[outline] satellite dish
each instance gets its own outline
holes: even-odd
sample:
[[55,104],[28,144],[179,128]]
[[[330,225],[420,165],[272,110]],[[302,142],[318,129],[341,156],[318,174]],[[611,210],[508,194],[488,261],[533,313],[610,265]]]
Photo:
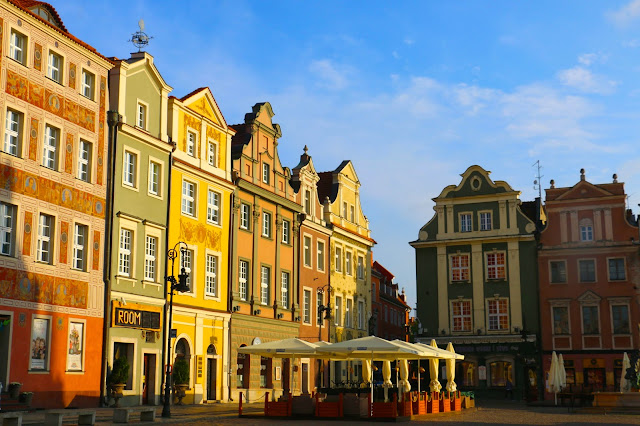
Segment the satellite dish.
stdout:
[[144,32],[144,20],[142,19],[140,19],[138,23],[139,27],[141,32]]

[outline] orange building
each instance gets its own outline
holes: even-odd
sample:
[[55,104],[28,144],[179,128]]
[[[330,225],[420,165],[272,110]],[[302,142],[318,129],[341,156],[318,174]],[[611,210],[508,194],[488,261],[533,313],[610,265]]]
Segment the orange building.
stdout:
[[45,2],[12,0],[0,3],[0,52],[2,87],[0,105],[4,136],[0,153],[0,267],[0,383],[21,382],[23,391],[34,392],[33,405],[37,407],[94,406],[99,403],[104,309],[103,260],[107,151],[106,101],[107,97],[107,75],[112,63],[69,33],[54,8]]
[[270,103],[258,103],[245,115],[245,123],[231,126],[238,132],[233,136],[231,152],[236,188],[233,201],[230,293],[231,321],[230,343],[232,380],[230,390],[233,399],[237,400],[240,391],[251,401],[263,396],[265,391],[297,391],[293,387],[308,386],[308,375],[293,380],[292,371],[304,371],[304,364],[293,368],[289,361],[238,354],[237,347],[298,336],[301,313],[298,304],[297,286],[299,214],[301,209],[290,183],[291,171],[281,165],[277,148],[281,133],[280,126],[272,122],[273,112]]

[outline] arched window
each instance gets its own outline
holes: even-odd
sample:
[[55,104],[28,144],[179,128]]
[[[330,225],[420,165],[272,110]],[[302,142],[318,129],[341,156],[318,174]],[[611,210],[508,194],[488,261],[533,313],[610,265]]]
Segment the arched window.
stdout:
[[217,351],[215,345],[211,344],[210,344],[207,349],[207,355],[217,355]]
[[190,349],[188,341],[184,338],[180,338],[182,339],[179,339],[176,345],[175,354],[175,359],[183,358],[188,362],[190,361],[191,353],[190,354]]

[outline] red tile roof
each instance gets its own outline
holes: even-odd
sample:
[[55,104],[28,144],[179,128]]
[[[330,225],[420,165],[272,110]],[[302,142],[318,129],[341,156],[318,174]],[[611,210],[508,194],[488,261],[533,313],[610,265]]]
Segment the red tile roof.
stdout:
[[384,276],[390,281],[392,281],[394,277],[395,276],[378,262],[376,261],[375,260],[372,267],[382,274]]

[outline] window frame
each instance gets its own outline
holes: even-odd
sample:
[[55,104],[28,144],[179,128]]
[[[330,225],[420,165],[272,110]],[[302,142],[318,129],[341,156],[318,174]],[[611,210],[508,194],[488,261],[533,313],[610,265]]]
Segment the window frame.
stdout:
[[[205,269],[204,292],[205,298],[213,298],[219,300],[220,298],[219,274],[220,266],[220,253],[214,252],[206,249],[205,256]],[[210,260],[213,260],[213,270],[211,270],[211,264]],[[211,291],[211,287],[213,287],[213,291]]]
[[[84,182],[92,183],[93,173],[93,143],[82,138],[79,138],[78,143],[76,167],[76,178]],[[83,152],[87,152],[87,158],[85,159],[82,154],[84,146],[88,146],[88,149]],[[85,178],[80,175],[83,173],[87,174]],[[83,171],[83,166],[86,167],[86,171]]]
[[356,274],[356,278],[359,280],[364,280],[366,275],[365,270],[365,259],[363,255],[357,254],[356,259],[357,257],[357,264],[356,269],[357,273]]
[[357,302],[358,309],[357,318],[357,322],[358,322],[357,326],[359,330],[364,330],[366,321],[365,320],[365,305],[364,300],[359,299]]
[[[208,138],[207,143],[207,164],[212,167],[218,168],[218,161],[219,163],[218,154],[218,143],[213,139]],[[211,148],[213,145],[213,162],[212,159],[212,152]]]
[[342,261],[342,247],[335,246],[334,248],[335,252],[334,259],[335,259],[335,263],[334,268],[336,273],[341,273],[343,272]]
[[[28,53],[29,41],[29,37],[25,34],[21,32],[10,26],[9,49],[7,56],[14,61],[26,67],[28,66],[28,59],[29,51]],[[17,38],[21,38],[22,40],[23,46],[19,48],[22,58],[18,59],[14,57],[14,52],[15,46],[13,42],[13,37],[15,33]]]
[[[596,283],[597,281],[597,263],[595,258],[582,258],[577,260],[578,274],[579,282],[582,283]],[[593,265],[593,279],[591,280],[587,280],[583,279],[583,274],[582,270],[581,265],[584,262],[591,262]]]
[[[611,332],[612,336],[628,336],[632,335],[631,320],[631,307],[629,301],[609,300],[611,325]],[[627,332],[621,333],[616,333],[615,324],[614,307],[626,307],[627,327]]]
[[[571,336],[571,314],[570,303],[562,304],[556,303],[550,305],[551,311],[551,326],[552,336]],[[555,309],[565,309],[567,313],[567,333],[557,333],[556,328]]]
[[593,229],[593,225],[591,224],[586,224],[584,225],[580,225],[580,230],[579,228],[580,236],[580,242],[593,242],[594,240]]
[[[135,191],[139,191],[139,184],[140,152],[129,147],[125,146],[123,149],[122,172],[122,186]],[[127,169],[127,155],[131,156],[134,160],[133,169],[131,172]],[[132,172],[131,182],[127,179],[127,175]]]
[[[46,77],[50,80],[55,82],[61,85],[64,85],[64,80],[65,56],[59,52],[49,48],[47,55],[47,66]],[[57,58],[59,61],[58,68],[54,67],[52,63],[52,58]],[[57,72],[59,76],[56,78],[54,77],[53,72]]]
[[352,276],[353,274],[353,252],[349,250],[345,250],[345,272],[347,276]]
[[136,101],[135,127],[148,132],[149,114],[149,104],[138,98]]
[[262,223],[261,236],[267,238],[271,238],[271,226],[272,216],[271,212],[262,210]]
[[[95,96],[96,78],[95,74],[91,72],[86,68],[82,67],[81,73],[80,86],[81,89],[80,94],[87,99],[92,100],[90,101],[95,101]],[[91,84],[87,84],[85,81],[85,76],[91,76],[92,78]],[[91,96],[87,96],[86,92],[88,87]]]
[[[599,303],[580,303],[581,324],[581,328],[582,336],[596,336],[601,337],[602,333],[600,309]],[[597,315],[596,320],[597,318],[597,332],[593,333],[585,333],[585,326],[584,309],[586,308],[595,308]]]
[[335,320],[334,322],[336,326],[342,326],[343,322],[342,313],[342,305],[343,299],[342,295],[340,295],[336,294],[334,298],[334,304]]
[[[24,121],[25,113],[11,106],[7,106],[5,109],[4,120],[5,118],[4,132],[4,136],[2,150],[5,153],[19,158],[23,158],[23,153],[24,145],[23,141],[24,137]],[[10,142],[12,138],[15,138],[15,154],[10,151],[12,145]],[[17,130],[9,129],[8,126],[9,122],[17,124]],[[9,114],[17,116],[17,121],[15,122],[9,120]]]
[[[183,295],[189,295],[195,297],[196,295],[196,287],[194,284],[195,280],[194,278],[197,273],[197,268],[198,254],[197,247],[187,244],[187,248],[184,250],[180,249],[179,264],[180,271],[184,265],[185,270],[188,275],[186,282],[189,288],[189,292],[182,292]],[[188,262],[188,266],[185,266],[185,260],[189,261]],[[182,256],[186,253],[189,256]]]
[[[147,191],[150,196],[160,199],[163,199],[163,174],[164,162],[160,160],[150,156],[148,165],[147,174]],[[157,186],[157,191],[154,192],[152,189],[152,170],[154,166],[157,166],[157,182],[155,182]]]
[[[48,123],[45,123],[42,142],[42,148],[41,166],[54,171],[60,171],[59,163],[60,165],[61,136],[62,134],[61,129]],[[55,131],[57,138],[52,138],[50,131]],[[51,160],[53,163],[53,168],[47,165]],[[51,140],[55,139],[55,145],[51,146]],[[53,151],[53,159],[48,155]]]
[[[312,303],[313,301],[312,291],[311,288],[305,287],[303,289],[302,323],[305,325],[312,325],[313,321]],[[306,298],[308,294],[308,299]]]
[[[487,331],[493,333],[510,333],[510,320],[509,311],[510,307],[509,298],[499,297],[497,298],[490,298],[486,299],[486,310],[487,316],[486,321],[487,327]],[[497,309],[495,313],[491,313],[491,304],[496,303],[499,309],[501,302],[505,302],[505,311],[503,312]],[[497,319],[498,328],[491,328],[491,320],[493,316]],[[505,328],[500,328],[501,321],[499,320],[502,318],[506,318],[506,323],[507,323]]]
[[[89,239],[90,239],[89,226],[85,224],[77,222],[74,222],[74,227],[72,247],[72,256],[71,267],[76,271],[87,272],[88,266]],[[78,234],[82,234],[83,240],[82,244],[78,243]],[[81,267],[78,267],[77,262],[79,259],[82,263]],[[81,257],[78,257],[78,252],[81,252]],[[79,233],[79,230],[84,231]]]
[[[505,281],[507,278],[507,256],[505,250],[497,250],[493,251],[485,251],[485,275],[487,281]],[[489,256],[496,256],[496,263],[493,265],[489,265]],[[496,270],[496,277],[490,277],[490,271],[494,269]],[[498,256],[501,255],[503,260],[502,264],[498,263]],[[499,272],[502,265],[503,276],[500,276]]]
[[[181,198],[181,214],[184,216],[197,219],[197,206],[198,192],[197,183],[193,181],[186,179],[183,177],[182,181]],[[187,190],[190,184],[192,188],[192,195],[185,195],[185,190],[189,191]],[[189,207],[190,205],[191,212],[189,212]]]
[[[18,206],[4,201],[0,199],[0,256],[12,257],[16,257],[17,249],[16,251],[17,217]],[[9,247],[8,253],[4,253],[4,247],[7,243]],[[9,218],[10,222],[9,226],[6,226],[5,218]],[[8,241],[5,241],[5,236],[8,235]]]
[[[466,283],[470,282],[471,272],[471,262],[470,253],[450,253],[448,257],[449,257],[449,283]],[[454,266],[454,258],[466,258],[467,263],[466,267],[462,266]],[[454,279],[454,271],[460,271],[460,279]],[[463,272],[466,270],[467,279],[463,279]]]
[[[55,257],[55,240],[57,220],[55,216],[46,212],[38,212],[38,226],[36,248],[36,262],[44,264],[53,265]],[[44,225],[41,222],[42,217],[49,218],[50,222],[46,225],[48,230],[48,235],[43,235],[42,233]],[[46,252],[41,248],[46,241],[47,245],[47,251],[46,249],[47,259],[43,261],[42,254]]]
[[259,304],[263,306],[269,306],[270,299],[271,279],[271,267],[267,265],[261,265],[260,272],[260,299]]
[[188,128],[186,132],[185,151],[186,154],[191,157],[196,158],[198,135],[196,131],[192,128]]
[[[459,212],[458,215],[458,220],[459,232],[462,233],[473,232],[473,216],[472,212]],[[462,218],[468,218],[468,224],[469,226],[467,230],[466,227],[462,227],[464,226],[462,225],[466,223],[466,219],[464,222]]]
[[284,309],[289,309],[290,299],[289,294],[290,296],[290,288],[291,278],[290,280],[291,275],[289,271],[281,271],[280,290],[280,295],[281,307]]
[[[250,230],[251,218],[251,207],[252,206],[247,203],[241,202],[240,205],[240,221],[239,225],[240,229],[246,230]],[[246,225],[242,224],[246,221]],[[245,209],[246,207],[246,211],[245,213]],[[246,216],[245,218],[245,214],[246,212]]]
[[[159,248],[159,239],[156,235],[146,234],[145,237],[145,258],[143,276],[143,280],[149,282],[157,282],[159,276],[158,272],[159,268],[158,256]],[[154,240],[153,253],[150,253],[150,240]],[[149,275],[148,272],[150,269],[150,264],[153,271],[153,275]]]
[[[609,282],[622,282],[627,281],[626,260],[626,256],[618,256],[614,257],[607,257],[607,277]],[[622,268],[623,278],[612,278],[611,269],[611,261],[619,261],[622,260]],[[619,271],[616,271],[618,275],[619,275]],[[617,265],[616,268],[617,270]]]
[[[221,226],[222,210],[222,193],[215,190],[211,188],[208,188],[207,195],[207,223],[212,224],[217,226]],[[217,201],[217,203],[211,203],[211,197],[212,193]]]
[[[493,230],[493,218],[492,211],[488,210],[484,210],[482,211],[478,211],[478,217],[479,231],[489,231]],[[488,223],[486,217],[488,214]],[[488,224],[488,228],[486,227]]]
[[[324,272],[325,268],[325,246],[326,248],[325,242],[318,239],[317,240],[316,248],[317,250],[317,261],[316,266],[317,264],[317,270],[320,271]],[[322,248],[319,247],[322,246]]]
[[269,185],[270,183],[270,177],[271,171],[270,173],[271,168],[269,163],[263,161],[262,166],[262,180],[261,178],[262,183]]
[[[568,281],[567,267],[567,263],[566,259],[559,260],[556,259],[548,261],[549,275],[549,284],[566,284]],[[553,265],[555,264],[562,264],[564,269],[563,271],[564,275],[564,280],[560,281],[554,280],[554,272]]]
[[313,240],[311,235],[307,234],[303,234],[303,266],[307,268],[313,268],[312,259],[312,244]]
[[344,327],[347,328],[354,328],[353,325],[353,299],[349,297],[346,297],[345,302],[345,323]]
[[[118,267],[117,271],[118,276],[133,278],[135,275],[134,250],[135,246],[135,234],[137,230],[129,228],[125,226],[120,226],[118,237]],[[123,232],[129,232],[129,239],[128,248],[123,247]],[[127,271],[123,270],[126,260],[126,265]]]
[[[451,329],[452,333],[473,333],[473,303],[472,299],[455,299],[450,301],[451,323]],[[459,316],[455,314],[455,308],[457,304],[468,304],[469,310],[468,316],[464,311],[464,306],[462,306]],[[456,319],[459,319],[462,325],[461,325],[460,329],[456,329]],[[467,319],[468,319],[469,328],[466,330],[464,326]]]
[[290,236],[291,222],[285,219],[283,219],[282,224],[282,238],[281,242],[284,244],[290,244]]
[[[250,274],[249,270],[250,266],[250,261],[245,259],[239,259],[238,264],[238,296],[241,301],[247,301],[249,294],[248,288]],[[243,265],[245,265],[244,272],[243,269]],[[244,292],[244,297],[242,296]]]

